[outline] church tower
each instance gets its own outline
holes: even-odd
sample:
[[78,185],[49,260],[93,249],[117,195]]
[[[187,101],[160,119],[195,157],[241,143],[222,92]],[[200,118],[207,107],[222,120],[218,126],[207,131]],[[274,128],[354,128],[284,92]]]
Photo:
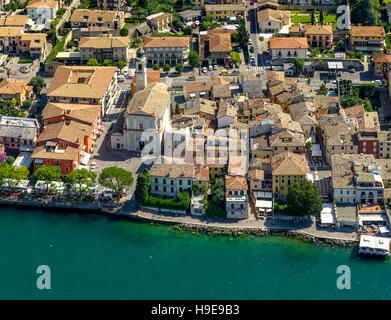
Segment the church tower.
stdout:
[[146,62],[146,58],[143,50],[139,49],[137,52],[136,63],[136,73],[135,71],[136,79],[136,92],[143,90],[147,85],[147,77]]

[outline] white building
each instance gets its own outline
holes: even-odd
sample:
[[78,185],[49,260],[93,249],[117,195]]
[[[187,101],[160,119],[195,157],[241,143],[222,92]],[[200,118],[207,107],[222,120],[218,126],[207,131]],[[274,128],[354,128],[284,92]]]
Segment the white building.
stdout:
[[297,58],[295,57],[306,58],[307,56],[309,47],[307,38],[303,37],[296,37],[288,38],[278,37],[276,38],[270,38],[269,42],[270,46],[271,55],[273,60],[277,59],[288,58]]
[[56,13],[59,8],[58,1],[52,0],[33,0],[26,6],[27,14],[37,25],[44,25],[50,27],[50,21],[56,18]]
[[262,98],[262,79],[261,75],[259,71],[244,71],[240,73],[239,80],[242,87],[242,91],[246,93],[248,96],[248,98]]
[[239,176],[225,175],[226,200],[226,204],[227,218],[242,219],[248,218],[248,200],[247,191],[248,189],[246,180],[244,176]]

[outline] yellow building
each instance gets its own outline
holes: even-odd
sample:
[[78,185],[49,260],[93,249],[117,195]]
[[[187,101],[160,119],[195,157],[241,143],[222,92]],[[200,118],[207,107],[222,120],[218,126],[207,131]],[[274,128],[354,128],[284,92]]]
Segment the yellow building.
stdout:
[[374,73],[377,74],[381,73],[386,74],[388,74],[388,72],[391,72],[391,54],[387,53],[389,54],[375,54],[373,58],[374,66]]
[[371,51],[384,48],[385,43],[385,31],[383,27],[377,26],[352,26],[349,34],[350,38],[350,42],[352,50]]
[[295,182],[306,177],[308,167],[306,158],[304,154],[298,154],[289,152],[285,152],[273,156],[271,161],[272,165],[272,187],[274,198],[277,200],[284,200],[288,192],[290,184]]
[[5,79],[0,82],[0,100],[10,100],[15,99],[18,106],[21,106],[26,99],[30,98],[32,91],[33,87],[28,84],[28,81],[19,80],[15,79]]
[[244,16],[244,12],[245,10],[243,5],[241,4],[218,4],[214,5],[205,5],[205,12],[207,17],[212,17],[216,20],[224,20],[228,17],[237,16]]

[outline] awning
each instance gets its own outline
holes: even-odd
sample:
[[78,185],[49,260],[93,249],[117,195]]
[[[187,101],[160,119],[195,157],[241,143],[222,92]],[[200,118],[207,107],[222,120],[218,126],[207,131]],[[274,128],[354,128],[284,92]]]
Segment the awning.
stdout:
[[343,63],[341,62],[328,62],[328,69],[335,70],[341,70],[345,69],[343,67]]
[[388,233],[389,231],[388,227],[384,226],[380,226],[379,229],[380,233]]
[[190,97],[192,98],[195,97],[195,93],[190,93],[189,96]]
[[321,212],[320,217],[321,224],[335,224],[335,218],[333,214],[331,213],[322,213]]
[[92,154],[87,153],[86,152],[80,162],[81,164],[86,165],[87,165],[90,159],[91,155]]
[[268,209],[272,208],[272,201],[258,200],[256,200],[256,208],[263,208]]

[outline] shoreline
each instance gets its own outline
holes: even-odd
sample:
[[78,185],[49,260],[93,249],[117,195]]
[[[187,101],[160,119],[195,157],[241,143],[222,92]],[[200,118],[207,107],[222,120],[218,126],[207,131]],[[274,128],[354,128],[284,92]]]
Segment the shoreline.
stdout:
[[176,217],[160,215],[153,213],[146,212],[136,209],[130,212],[123,212],[124,204],[110,208],[103,206],[99,203],[73,202],[58,201],[58,199],[45,201],[39,200],[29,200],[25,199],[19,200],[8,200],[0,199],[0,207],[10,207],[29,208],[43,210],[58,209],[62,211],[75,210],[79,210],[92,213],[102,214],[113,217],[118,217],[145,223],[153,223],[170,226],[177,230],[202,233],[214,235],[244,236],[248,235],[255,236],[259,236],[276,235],[291,238],[310,243],[320,243],[337,246],[351,247],[357,245],[358,239],[343,239],[331,236],[322,236],[310,233],[296,228],[286,227],[267,227],[235,225],[225,225],[221,222],[215,221],[211,222],[193,221],[180,221],[184,219],[195,219],[187,216]]

